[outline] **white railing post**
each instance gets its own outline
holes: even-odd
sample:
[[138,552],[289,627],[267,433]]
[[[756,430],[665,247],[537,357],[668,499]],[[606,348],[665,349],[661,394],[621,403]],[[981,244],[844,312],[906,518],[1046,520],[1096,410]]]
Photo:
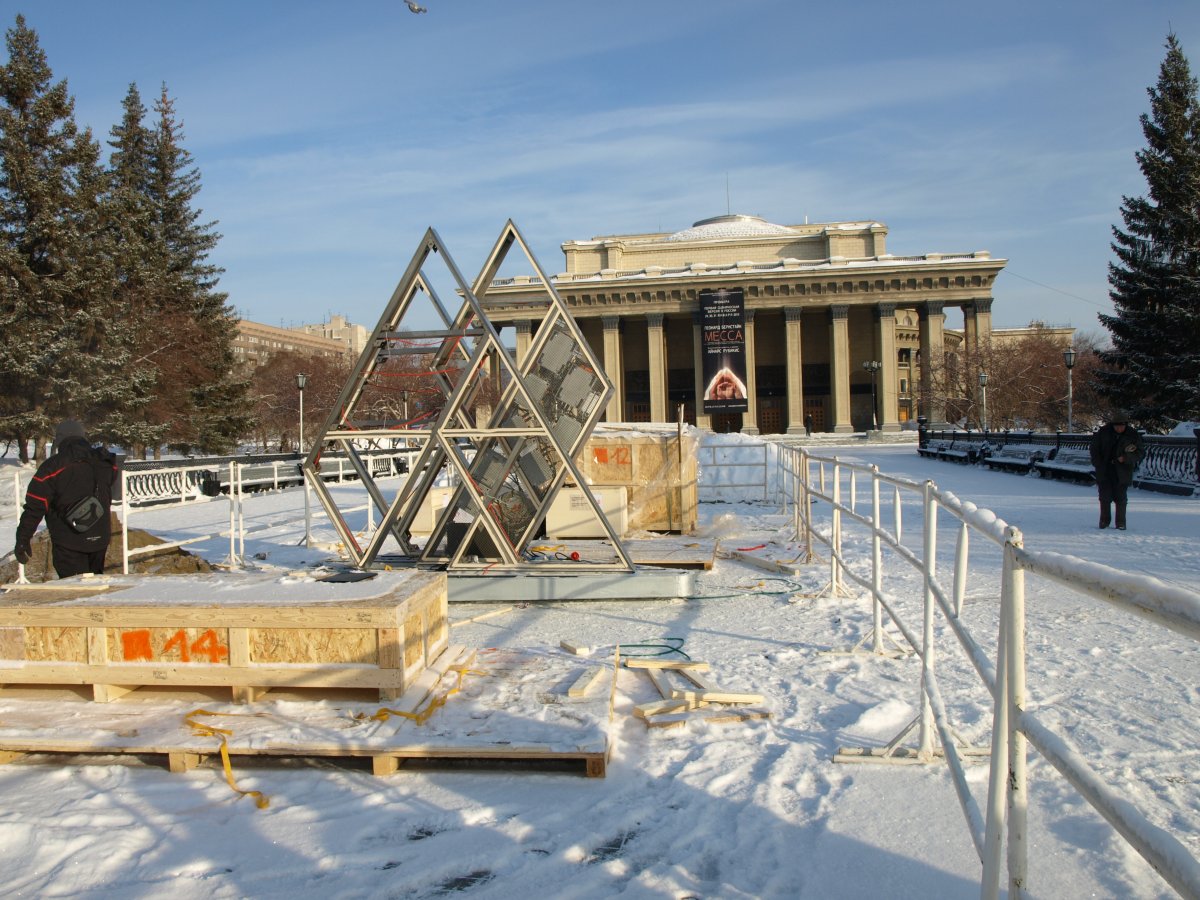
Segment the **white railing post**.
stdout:
[[850,471],[849,480],[849,491],[850,497],[849,508],[852,513],[856,512],[856,470],[852,468]]
[[1020,900],[1024,895],[1027,879],[1027,827],[1028,803],[1026,761],[1026,737],[1019,729],[1020,718],[1025,702],[1025,594],[1024,571],[1015,558],[1015,551],[1023,547],[1023,537],[1018,529],[1010,526],[1006,537],[1005,558],[1012,557],[1009,620],[1006,626],[1008,633],[1006,652],[1008,659],[1008,726],[1010,730],[1008,744],[1008,848],[1009,900]]
[[239,554],[239,558],[244,565],[245,560],[245,535],[246,529],[245,525],[244,506],[243,475],[244,466],[239,466],[237,482],[238,494],[238,504],[237,502],[238,516]]
[[882,598],[882,558],[880,528],[881,507],[880,502],[879,471],[877,466],[871,465],[872,515],[872,585],[873,629],[873,652],[883,653]]
[[235,506],[236,502],[236,475],[237,465],[236,461],[231,460],[229,464],[229,505],[230,567],[237,566],[237,514]]
[[279,488],[278,470],[279,462],[278,460],[272,460],[272,470],[273,490],[278,490]]
[[1010,693],[1008,644],[1012,601],[1012,574],[1015,562],[1007,545],[1004,550],[1001,581],[1000,614],[997,643],[995,689],[993,707],[993,719],[984,844],[982,855],[981,900],[998,900],[1007,793]]
[[831,596],[835,597],[839,595],[840,581],[839,559],[841,547],[841,468],[836,456],[831,470],[832,480],[832,501],[830,547],[831,551],[830,572],[830,586]]
[[955,617],[961,617],[965,588],[968,572],[969,528],[965,521],[961,524],[956,549],[953,596],[953,604]]
[[303,480],[305,518],[305,544],[306,548],[312,548],[312,524],[311,501],[311,489],[307,470],[302,465],[301,472]]
[[894,536],[897,543],[901,542],[902,536],[902,513],[900,489],[898,485],[893,485],[894,495]]
[[806,550],[805,557],[806,563],[811,563],[814,557],[813,550],[813,539],[811,517],[812,512],[811,487],[811,461],[806,450],[802,450],[802,481],[803,485],[801,514],[805,523],[805,533],[804,537]]
[[929,696],[929,690],[934,670],[934,609],[935,603],[933,585],[936,561],[937,502],[934,493],[933,481],[926,481],[924,485],[924,503],[925,507],[924,522],[924,588],[920,714],[920,731],[919,752],[920,758],[927,761],[931,759],[933,754],[934,726],[932,708]]
[[120,473],[122,504],[122,574],[129,574],[129,540],[128,535],[131,506],[130,506],[128,486],[128,473],[123,468]]

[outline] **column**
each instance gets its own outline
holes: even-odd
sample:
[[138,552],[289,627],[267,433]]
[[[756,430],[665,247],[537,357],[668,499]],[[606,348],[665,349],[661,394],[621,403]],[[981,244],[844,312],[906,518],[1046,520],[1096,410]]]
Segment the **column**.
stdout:
[[705,388],[703,372],[702,326],[698,311],[693,314],[693,363],[695,382],[694,402],[696,427],[711,430],[711,417],[704,411],[703,400]]
[[801,309],[797,307],[784,307],[787,375],[788,434],[805,434],[804,417],[802,363],[802,332]]
[[755,311],[747,308],[744,312],[745,322],[745,335],[746,384],[748,396],[748,409],[743,415],[743,425],[741,432],[748,435],[756,435],[760,433],[757,423],[757,405],[755,330]]
[[519,368],[528,353],[532,337],[532,320],[528,319],[519,319],[514,322],[516,333],[516,362]]
[[848,305],[835,305],[830,308],[830,373],[834,424],[832,430],[836,433],[850,433],[854,432],[850,414],[850,349],[848,327]]
[[938,301],[928,301],[918,307],[919,321],[919,344],[921,357],[920,380],[920,401],[917,414],[926,416],[929,429],[941,430],[947,427],[945,420],[945,374],[944,331],[945,316],[943,304]]
[[646,314],[648,329],[648,359],[650,382],[651,422],[668,422],[667,397],[666,384],[667,380],[666,361],[666,351],[663,324],[663,313],[650,313]]
[[975,339],[976,343],[975,350],[979,358],[986,360],[991,341],[992,321],[991,309],[993,298],[979,298],[973,302],[975,325]]
[[966,303],[960,307],[962,311],[964,322],[963,330],[964,336],[962,356],[969,366],[973,366],[977,347],[977,323],[973,303]]
[[610,315],[602,317],[603,331],[603,361],[605,370],[614,390],[606,409],[605,420],[609,422],[620,422],[624,420],[624,405],[623,372],[620,342],[620,316]]
[[879,421],[881,430],[885,432],[897,432],[901,429],[898,417],[898,377],[897,373],[898,361],[895,334],[895,311],[896,307],[894,303],[879,303],[875,309],[877,331],[876,342],[882,367],[879,374]]

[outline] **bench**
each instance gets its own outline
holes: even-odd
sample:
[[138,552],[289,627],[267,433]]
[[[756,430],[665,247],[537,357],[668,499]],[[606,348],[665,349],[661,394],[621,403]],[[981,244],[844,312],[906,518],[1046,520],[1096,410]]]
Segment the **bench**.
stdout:
[[935,459],[939,457],[942,450],[947,449],[951,446],[952,442],[948,441],[937,441],[935,442],[929,442],[926,446],[917,448],[919,455],[926,457]]
[[987,457],[990,451],[989,445],[985,442],[964,441],[955,443],[939,453],[939,458],[950,461],[960,462],[964,464],[973,464]]
[[1031,471],[1034,465],[1044,459],[1046,454],[1045,448],[1034,445],[1010,445],[1002,448],[988,456],[985,461],[989,469],[999,469],[1026,474]]
[[929,442],[926,447],[918,447],[918,453],[923,456],[948,461],[960,462],[965,464],[978,462],[989,454],[989,446],[986,442],[978,441],[967,441],[941,440]]
[[1070,480],[1089,484],[1094,482],[1094,471],[1088,450],[1077,448],[1063,447],[1051,452],[1047,459],[1036,462],[1034,468],[1043,477]]

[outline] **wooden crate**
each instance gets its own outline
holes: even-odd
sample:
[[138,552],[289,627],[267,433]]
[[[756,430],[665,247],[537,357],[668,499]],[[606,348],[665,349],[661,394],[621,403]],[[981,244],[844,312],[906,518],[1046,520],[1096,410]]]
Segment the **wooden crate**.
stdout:
[[625,486],[628,490],[628,526],[631,531],[643,530],[688,533],[694,532],[697,522],[697,462],[694,437],[684,433],[682,440],[674,433],[655,433],[600,431],[590,437],[576,461],[582,475],[594,486]]
[[235,700],[246,703],[272,687],[365,688],[377,690],[381,699],[396,699],[446,646],[448,635],[445,573],[406,571],[380,574],[356,583],[331,583],[299,578],[239,574],[167,577],[127,576],[70,579],[40,585],[10,586],[0,598],[0,685],[90,685],[97,701],[107,701],[142,686],[230,687]]

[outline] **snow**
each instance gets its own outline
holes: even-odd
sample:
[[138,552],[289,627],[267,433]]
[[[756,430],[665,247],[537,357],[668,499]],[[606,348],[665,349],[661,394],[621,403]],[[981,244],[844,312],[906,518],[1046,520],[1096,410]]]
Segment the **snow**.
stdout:
[[[344,763],[235,762],[239,785],[271,796],[266,811],[229,790],[218,767],[172,775],[152,762],[29,758],[0,768],[0,847],[8,896],[341,897],[615,897],[946,898],[978,896],[981,868],[945,766],[850,766],[831,761],[839,746],[879,747],[892,739],[919,710],[919,661],[842,653],[870,631],[871,607],[863,597],[814,596],[829,578],[825,555],[792,579],[725,558],[700,577],[697,599],[528,604],[452,630],[454,642],[557,654],[561,639],[597,648],[593,660],[611,654],[611,646],[683,638],[685,653],[711,664],[710,678],[727,689],[762,693],[772,719],[650,732],[630,708],[657,697],[642,674],[620,672],[607,778],[499,769],[404,770],[383,779]],[[1200,857],[1200,725],[1195,642],[1042,577],[1027,577],[1028,708],[1121,797]],[[825,450],[919,485],[929,478],[960,501],[963,515],[1001,539],[1005,522],[1022,530],[1026,549],[1070,576],[1120,570],[1129,589],[1176,590],[1185,616],[1200,585],[1200,500],[1132,490],[1128,531],[1099,531],[1093,488],[923,459],[913,447],[858,444]],[[1156,898],[1175,894],[1035,751],[1030,751],[1030,896]],[[297,490],[253,496],[246,502],[247,557],[263,556],[253,577],[274,582],[326,560],[327,552],[303,547],[302,495]],[[977,746],[988,741],[992,700],[971,665],[939,623],[938,683],[958,733]],[[796,557],[788,520],[776,506],[737,502],[702,504],[702,530],[739,548],[763,543]],[[994,653],[1000,546],[976,535],[962,622]],[[131,522],[173,541],[227,529],[226,501],[136,511]],[[885,554],[888,602],[920,633],[921,575],[893,554]],[[950,581],[958,519],[939,516],[939,574]],[[869,571],[870,540],[851,528],[842,547],[857,572]],[[920,548],[919,506],[904,497],[905,545]],[[972,791],[982,807],[987,787],[987,765],[967,766]],[[228,538],[189,545],[219,563],[229,554]],[[478,616],[492,606],[451,607],[452,620]],[[318,519],[317,542],[332,543],[334,533]],[[827,524],[828,505],[817,502],[813,515]],[[5,525],[14,526],[12,501],[3,507]],[[334,490],[361,497],[361,488],[347,484]],[[730,437],[721,451],[753,443]],[[859,482],[859,510],[869,494]]]

